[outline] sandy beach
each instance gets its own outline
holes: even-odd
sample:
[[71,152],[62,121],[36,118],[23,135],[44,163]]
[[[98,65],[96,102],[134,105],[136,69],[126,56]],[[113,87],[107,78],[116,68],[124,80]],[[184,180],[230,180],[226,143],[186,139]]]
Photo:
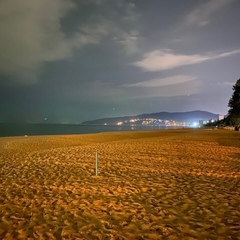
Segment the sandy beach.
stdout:
[[[49,136],[7,137],[0,138],[0,239],[8,240],[13,239],[106,239],[150,239],[154,240],[161,239],[240,239],[240,133],[232,131],[199,129],[179,129],[154,131],[105,133],[81,135]],[[95,170],[96,150],[98,154],[98,176],[95,176]]]

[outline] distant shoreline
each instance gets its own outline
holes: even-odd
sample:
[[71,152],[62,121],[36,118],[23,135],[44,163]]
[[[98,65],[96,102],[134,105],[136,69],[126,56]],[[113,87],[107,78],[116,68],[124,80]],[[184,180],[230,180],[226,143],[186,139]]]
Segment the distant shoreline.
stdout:
[[97,125],[75,124],[63,124],[41,123],[0,123],[0,137],[17,136],[23,136],[27,135],[31,136],[44,135],[54,135],[77,134],[86,134],[90,133],[111,132],[133,131],[144,130],[157,130],[176,129],[184,127],[172,126],[127,126],[105,125]]

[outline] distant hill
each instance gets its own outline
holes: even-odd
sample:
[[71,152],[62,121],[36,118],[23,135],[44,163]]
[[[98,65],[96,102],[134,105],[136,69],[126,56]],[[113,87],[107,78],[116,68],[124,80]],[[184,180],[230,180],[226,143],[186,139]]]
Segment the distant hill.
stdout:
[[115,117],[111,118],[105,118],[87,121],[86,121],[81,124],[107,125],[118,125],[118,123],[121,123],[125,125],[129,125],[130,124],[135,120],[135,124],[142,124],[143,121],[149,119],[156,119],[163,121],[169,120],[167,121],[186,122],[191,123],[195,122],[199,122],[199,120],[203,120],[206,121],[211,119],[216,120],[218,120],[218,114],[214,114],[206,111],[190,111],[188,112],[162,112],[146,114],[142,114],[133,116]]

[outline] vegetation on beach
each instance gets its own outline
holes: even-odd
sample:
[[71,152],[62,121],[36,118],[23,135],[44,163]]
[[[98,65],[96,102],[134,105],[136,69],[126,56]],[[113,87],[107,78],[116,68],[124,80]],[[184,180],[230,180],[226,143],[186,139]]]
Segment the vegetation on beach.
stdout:
[[228,105],[230,109],[229,108],[228,115],[224,119],[217,121],[207,123],[205,126],[236,126],[237,131],[239,129],[240,121],[240,78],[239,81],[238,79],[233,87],[233,92],[232,96],[229,101]]
[[228,106],[230,107],[228,114],[228,117],[226,119],[226,123],[230,125],[240,125],[240,79],[238,80],[237,80],[235,85],[233,87],[233,91],[234,91],[231,98],[230,98]]

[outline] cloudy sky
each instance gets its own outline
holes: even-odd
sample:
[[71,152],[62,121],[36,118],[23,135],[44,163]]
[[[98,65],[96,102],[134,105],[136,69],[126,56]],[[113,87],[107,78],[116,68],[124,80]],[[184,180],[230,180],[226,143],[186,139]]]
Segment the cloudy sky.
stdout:
[[226,114],[228,110],[228,101],[232,94],[232,87],[240,77],[240,33],[239,29],[240,15],[240,0],[90,0],[0,0],[0,122],[11,121],[43,122],[46,117],[48,122],[71,123],[77,123],[88,120],[107,117],[131,115],[164,111],[177,112],[196,110],[204,110],[220,114]]

